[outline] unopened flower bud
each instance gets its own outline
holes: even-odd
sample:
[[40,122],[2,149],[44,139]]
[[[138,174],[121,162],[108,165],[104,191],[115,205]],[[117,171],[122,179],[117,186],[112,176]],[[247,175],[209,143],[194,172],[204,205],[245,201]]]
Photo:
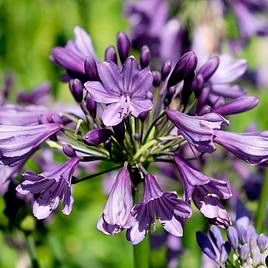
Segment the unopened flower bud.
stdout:
[[237,231],[234,227],[230,226],[227,230],[227,236],[230,243],[234,250],[237,250],[238,248],[238,235]]
[[140,57],[140,64],[142,69],[146,68],[149,64],[151,59],[151,54],[150,50],[148,46],[144,46],[141,48]]
[[111,45],[107,47],[105,51],[105,60],[108,60],[114,62],[116,65],[117,63],[117,56],[115,47],[112,45]]
[[71,145],[67,144],[66,143],[63,147],[63,150],[64,154],[70,157],[75,157],[76,155],[75,151],[72,147]]
[[158,71],[154,71],[152,72],[153,76],[153,85],[154,87],[158,87],[160,85],[161,81],[161,75]]
[[166,78],[167,78],[171,71],[171,60],[166,60],[163,64],[161,68],[161,78],[163,82]]
[[98,71],[97,70],[97,66],[96,62],[94,58],[89,56],[89,57],[86,58],[85,61],[84,65],[85,71],[86,76],[89,81],[98,81],[99,79]]
[[83,99],[83,86],[80,80],[78,79],[72,79],[71,81],[70,79],[69,86],[70,90],[73,96],[76,101],[76,102],[81,103]]
[[169,78],[168,83],[168,88],[177,84],[181,81],[186,77],[192,73],[193,73],[197,65],[197,57],[194,52],[190,51],[190,52],[185,53],[179,60],[173,70]]
[[86,105],[87,109],[92,117],[95,118],[96,116],[96,102],[89,96],[87,96],[86,101]]
[[131,46],[130,41],[128,37],[125,32],[119,32],[117,36],[117,46],[120,60],[122,64],[125,62],[128,57],[130,49]]
[[95,129],[88,131],[83,137],[83,141],[88,144],[91,145],[98,145],[108,140],[112,134],[112,131],[109,129]]

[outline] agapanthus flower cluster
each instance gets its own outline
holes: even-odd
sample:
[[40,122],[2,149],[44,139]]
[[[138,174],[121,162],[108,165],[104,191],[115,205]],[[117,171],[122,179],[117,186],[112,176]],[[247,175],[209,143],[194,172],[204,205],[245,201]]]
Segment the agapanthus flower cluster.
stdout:
[[220,231],[215,225],[211,226],[207,234],[200,232],[197,233],[197,241],[203,253],[207,255],[212,260],[220,267],[241,267],[245,268],[250,267],[267,267],[268,263],[268,237],[263,234],[258,234],[251,223],[249,218],[244,216],[236,221],[236,226],[230,226],[227,230],[227,241],[224,240]]
[[[191,160],[201,158],[205,154],[213,154],[219,145],[230,152],[235,156],[252,164],[267,165],[268,141],[266,132],[235,133],[225,130],[232,120],[227,120],[224,116],[243,112],[255,107],[258,101],[256,97],[246,96],[246,92],[235,82],[246,70],[246,60],[233,61],[223,57],[212,57],[202,66],[198,67],[198,59],[194,52],[189,51],[183,55],[173,64],[169,61],[165,61],[159,70],[152,69],[151,54],[149,47],[142,47],[138,59],[132,54],[131,43],[127,35],[121,31],[117,36],[116,48],[112,45],[107,47],[104,61],[97,58],[93,49],[91,39],[83,29],[76,27],[74,40],[68,42],[65,47],[59,47],[52,50],[51,60],[65,70],[64,81],[68,82],[70,90],[79,108],[71,110],[36,106],[34,100],[47,91],[42,88],[32,95],[20,97],[21,102],[28,103],[24,106],[16,105],[2,105],[0,116],[0,154],[1,168],[15,169],[18,174],[23,165],[37,150],[46,145],[60,150],[70,159],[38,174],[31,171],[22,172],[23,180],[16,188],[19,193],[33,196],[33,213],[37,219],[45,219],[63,202],[62,212],[67,215],[71,213],[74,200],[72,195],[73,185],[98,175],[93,173],[81,178],[74,176],[75,169],[84,162],[99,161],[108,162],[109,168],[101,173],[119,169],[103,211],[97,224],[97,229],[108,235],[115,235],[126,229],[126,238],[134,244],[139,244],[155,226],[158,219],[167,232],[178,237],[183,235],[183,224],[192,214],[192,202],[209,221],[223,228],[230,226],[230,218],[221,201],[231,198],[232,194],[227,180],[215,178],[204,174],[202,170],[192,165]],[[178,187],[172,191],[168,191],[158,183],[160,174],[152,174],[150,166],[157,161],[176,166],[179,176]],[[192,157],[188,158],[184,148],[191,149]],[[8,172],[5,181],[12,179]]]

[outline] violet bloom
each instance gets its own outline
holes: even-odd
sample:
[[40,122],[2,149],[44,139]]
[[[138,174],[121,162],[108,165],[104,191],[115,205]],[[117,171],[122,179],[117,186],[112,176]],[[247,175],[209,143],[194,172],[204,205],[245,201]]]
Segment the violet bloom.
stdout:
[[79,163],[80,157],[73,157],[61,165],[54,169],[38,174],[29,171],[24,173],[23,176],[25,180],[24,182],[17,186],[16,190],[20,193],[25,195],[32,194],[38,196],[35,200],[33,204],[33,212],[34,216],[38,219],[44,219],[48,217],[54,209],[55,210],[58,206],[60,201],[63,201],[64,207],[62,211],[64,215],[69,215],[72,209],[73,201],[71,186],[71,182],[73,174],[76,168]]
[[26,107],[19,106],[6,104],[1,107],[0,114],[0,125],[8,125],[25,126],[36,125],[41,124],[39,123],[43,121],[45,122],[58,121],[60,118],[59,113],[55,111],[55,112],[50,110],[46,107],[31,105],[29,105]]
[[199,171],[191,167],[184,159],[177,155],[175,156],[175,160],[179,173],[181,177],[184,190],[184,198],[187,202],[191,198],[196,206],[205,217],[209,218],[213,222],[221,227],[225,227],[229,225],[230,221],[228,214],[220,202],[220,199],[229,199],[232,195],[230,188],[227,182],[223,180],[216,180],[212,178],[205,175]]
[[178,131],[191,145],[195,146],[196,149],[201,152],[212,152],[216,150],[215,146],[213,142],[214,136],[214,129],[220,129],[222,126],[230,124],[225,118],[218,114],[214,113],[209,113],[202,116],[190,116],[174,110],[167,110],[166,113],[167,117],[175,124],[178,129]]
[[117,176],[116,180],[114,182],[102,215],[97,225],[97,229],[108,235],[114,235],[120,232],[125,228],[130,228],[131,218],[132,218],[130,213],[132,206],[133,202],[132,197],[132,186],[130,176],[127,167],[123,167]]
[[53,124],[46,124],[34,126],[11,126],[0,125],[0,161],[5,165],[16,165],[16,163],[28,158],[38,147],[52,135],[59,131],[62,127],[58,124],[51,123]]
[[144,195],[142,201],[138,204],[133,207],[131,213],[136,220],[131,229],[127,230],[127,239],[131,241],[133,244],[137,244],[141,242],[149,231],[152,224],[154,224],[155,220],[159,219],[165,230],[171,234],[175,236],[182,236],[183,232],[182,224],[183,220],[191,216],[191,208],[185,201],[179,200],[176,192],[163,192],[161,189],[154,176],[149,174],[145,176],[145,184]]
[[68,41],[66,47],[57,47],[52,50],[51,60],[61,67],[69,71],[80,74],[85,74],[84,61],[89,56],[95,58],[95,54],[90,36],[80,27],[76,26],[74,29],[75,39]]
[[260,132],[236,133],[224,131],[218,131],[218,129],[215,133],[215,137],[214,141],[222,146],[237,157],[248,162],[252,164],[256,164],[266,166],[268,163],[268,131]]
[[129,57],[126,61],[121,69],[114,63],[110,61],[106,61],[98,64],[98,71],[101,81],[102,82],[92,81],[85,82],[85,86],[94,101],[108,105],[104,110],[101,117],[103,122],[106,126],[114,126],[118,124],[127,116],[131,114],[135,117],[137,117],[143,112],[149,111],[152,107],[152,101],[145,96],[152,88],[153,77],[149,69],[145,68],[139,71],[138,65],[134,57]]
[[[249,2],[249,6],[247,6],[247,1],[235,0],[231,2],[232,7],[236,16],[238,22],[239,28],[242,38],[248,38],[254,36],[258,36],[267,35],[268,33],[268,22],[260,19],[252,12],[252,7]],[[265,4],[262,0],[264,6],[261,8],[265,8]],[[267,7],[267,2],[266,4],[266,9]],[[264,14],[266,14],[265,11]],[[255,2],[257,1],[252,1]]]
[[38,105],[42,105],[47,102],[50,98],[49,94],[52,86],[50,82],[44,82],[35,88],[30,92],[29,93],[23,92],[23,91],[18,94],[17,98],[17,102],[29,105],[30,104]]
[[236,60],[232,58],[228,55],[220,55],[219,59],[220,61],[218,68],[209,80],[210,84],[211,92],[212,93],[218,96],[221,96],[229,98],[236,98],[241,96],[245,94],[245,91],[240,86],[231,83],[244,74],[247,68],[247,61],[243,59]]
[[140,48],[145,45],[149,46],[150,50],[154,56],[159,57],[163,61],[169,58],[174,64],[179,59],[183,46],[183,39],[185,35],[185,31],[178,19],[168,19],[169,8],[168,1],[164,0],[138,0],[140,1],[128,3],[125,7],[125,13],[131,27],[131,35],[132,43],[135,48]]

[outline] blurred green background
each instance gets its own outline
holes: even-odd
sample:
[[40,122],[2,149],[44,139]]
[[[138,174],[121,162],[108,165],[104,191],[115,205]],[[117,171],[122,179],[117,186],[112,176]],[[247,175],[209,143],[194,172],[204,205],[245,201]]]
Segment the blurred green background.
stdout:
[[[53,84],[53,93],[61,101],[71,101],[67,85],[59,82],[59,76],[62,72],[48,59],[52,48],[56,45],[64,45],[68,39],[72,39],[74,26],[79,25],[85,28],[92,37],[96,52],[99,58],[103,58],[104,50],[107,45],[115,43],[116,32],[128,29],[126,21],[122,13],[123,0],[0,0],[0,84],[3,84],[3,77],[5,72],[10,70],[15,76],[15,88],[30,89],[45,80],[50,80]],[[96,231],[96,223],[101,213],[106,198],[101,189],[101,180],[97,178],[77,185],[74,190],[75,204],[71,215],[67,217],[59,213],[53,218],[48,226],[49,232],[46,236],[44,244],[39,246],[37,253],[42,267],[82,267],[99,268],[103,267],[116,268],[129,268],[133,267],[132,245],[126,241],[124,232],[115,237],[108,237]],[[268,103],[267,91],[263,89],[257,91],[251,88],[250,91],[261,98],[261,103],[255,110],[244,114],[232,117],[233,129],[241,131],[247,127],[250,122],[254,121],[260,129],[268,129],[267,107]],[[195,242],[195,231],[203,229],[204,222],[201,216],[196,215],[186,224],[185,229],[186,236],[184,242],[186,253],[181,263],[181,267],[199,268],[200,254]],[[268,64],[267,40],[253,40],[248,48],[242,55],[249,60],[250,67],[254,67],[260,64]],[[20,267],[19,261],[23,261],[25,252],[16,252],[6,245],[4,238],[1,233],[0,242],[0,268]],[[165,250],[163,247],[159,252],[152,254],[152,267],[159,268],[164,268]],[[3,216],[0,214],[0,221],[4,221]],[[1,199],[0,204],[3,209],[3,203]]]

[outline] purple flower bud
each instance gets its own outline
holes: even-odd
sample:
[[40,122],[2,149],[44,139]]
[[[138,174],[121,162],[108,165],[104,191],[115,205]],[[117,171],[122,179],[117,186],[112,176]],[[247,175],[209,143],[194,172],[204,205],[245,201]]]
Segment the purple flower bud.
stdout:
[[149,112],[148,111],[144,111],[146,112],[142,112],[139,116],[139,118],[141,121],[145,121],[145,120]]
[[107,47],[105,51],[105,60],[115,62],[113,63],[117,64],[117,56],[115,47],[112,45],[111,45]]
[[144,46],[141,48],[140,57],[140,64],[142,69],[147,67],[149,65],[151,58],[151,54],[150,50],[148,46]]
[[99,77],[98,73],[97,66],[96,62],[94,58],[89,56],[89,57],[86,58],[84,62],[85,73],[88,80],[91,81],[99,81]]
[[171,71],[172,66],[171,65],[171,60],[166,60],[163,64],[161,68],[161,77],[162,81],[165,81],[166,77],[167,78]]
[[97,109],[96,102],[89,96],[87,96],[86,101],[86,106],[88,111],[93,118],[97,117],[96,116]]
[[204,80],[202,76],[201,75],[197,75],[197,77],[196,75],[193,81],[192,86],[193,87],[196,98],[198,98],[200,95],[202,91],[204,84]]
[[198,61],[197,57],[194,52],[190,51],[190,52],[185,53],[179,60],[173,70],[169,78],[168,83],[168,88],[177,84],[194,71],[197,65],[197,61]]
[[239,240],[241,243],[242,244],[248,244],[249,242],[249,233],[248,233],[246,228],[243,227],[245,226],[239,225],[237,227],[238,236]]
[[113,130],[115,138],[120,142],[123,142],[125,137],[125,126],[124,122],[121,122],[117,125],[113,126]]
[[215,136],[214,141],[222,146],[237,157],[246,161],[252,164],[256,164],[264,166],[268,164],[268,131],[260,132],[238,133],[229,132],[225,131],[215,130]]
[[227,236],[229,241],[231,245],[235,251],[238,249],[238,235],[237,231],[234,227],[230,226],[227,230]]
[[231,247],[228,241],[227,241],[221,246],[220,251],[220,263],[225,264],[228,258],[229,254],[231,250]]
[[77,156],[75,152],[75,151],[71,145],[67,144],[66,144],[63,146],[63,150],[64,154],[70,157],[74,157]]
[[197,232],[196,235],[197,242],[202,251],[203,252],[210,258],[213,260],[216,260],[217,258],[217,256],[211,241],[206,234],[205,234],[201,232]]
[[152,72],[153,76],[153,85],[154,87],[158,87],[160,85],[161,81],[161,75],[158,71],[154,71]]
[[240,257],[242,261],[246,261],[246,260],[248,256],[250,251],[249,248],[248,244],[244,244],[240,249]]
[[141,141],[141,137],[139,133],[135,133],[134,135],[134,139],[139,142]]
[[71,92],[73,96],[76,101],[76,102],[81,103],[83,99],[83,85],[80,80],[76,79],[71,79],[69,82],[69,87]]
[[206,114],[211,113],[212,108],[210,107],[212,106],[206,105],[205,106],[204,105],[198,113],[199,116],[205,115]]
[[222,115],[226,115],[235,114],[247,111],[252,109],[257,105],[259,101],[258,97],[252,96],[243,96],[238,98],[228,103],[215,107],[214,107],[212,111],[218,113]]
[[222,245],[224,244],[224,239],[223,241],[222,235],[218,227],[214,225],[212,225],[209,230],[209,233],[210,237],[215,245],[216,245],[219,250],[221,250]]
[[220,62],[219,57],[215,56],[216,57],[211,57],[205,64],[201,66],[197,73],[197,75],[201,75],[203,78],[205,82],[209,80],[212,75],[214,74],[218,67]]
[[112,131],[109,129],[95,129],[88,131],[83,137],[83,141],[88,144],[91,145],[99,145],[99,144],[104,142],[109,139],[112,134]]
[[123,32],[119,32],[117,36],[117,46],[120,60],[123,65],[128,57],[131,45],[128,36]]
[[268,247],[268,241],[267,237],[263,234],[259,234],[261,235],[258,235],[257,240],[257,244],[261,252],[264,252]]

